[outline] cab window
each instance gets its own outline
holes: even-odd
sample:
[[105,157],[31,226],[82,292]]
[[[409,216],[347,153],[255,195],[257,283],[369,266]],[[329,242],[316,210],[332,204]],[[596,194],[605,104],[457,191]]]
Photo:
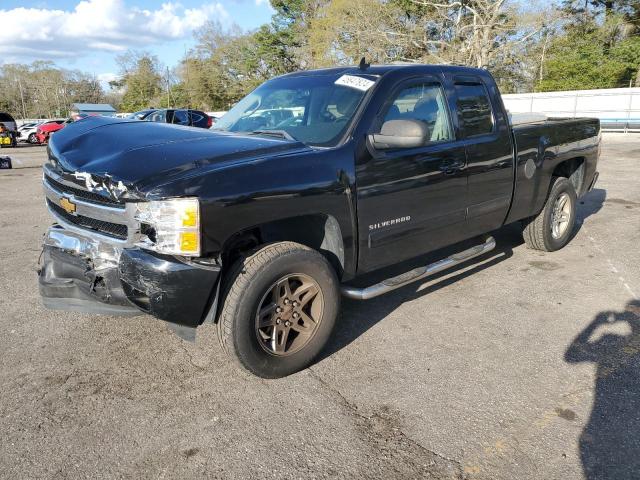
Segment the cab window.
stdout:
[[188,112],[184,110],[178,110],[174,111],[172,123],[175,124],[184,125],[188,126],[189,124],[189,119]]
[[433,143],[451,140],[453,139],[444,93],[438,83],[419,83],[407,87],[400,91],[389,108],[384,118],[384,122],[391,120],[417,120],[425,123],[428,127],[429,134],[428,143]]
[[166,120],[166,112],[164,111],[155,111],[147,116],[144,120],[152,122],[165,122]]
[[459,122],[464,132],[464,137],[470,137],[492,133],[494,124],[491,106],[487,91],[483,84],[479,83],[465,82],[455,84],[457,99],[457,110]]

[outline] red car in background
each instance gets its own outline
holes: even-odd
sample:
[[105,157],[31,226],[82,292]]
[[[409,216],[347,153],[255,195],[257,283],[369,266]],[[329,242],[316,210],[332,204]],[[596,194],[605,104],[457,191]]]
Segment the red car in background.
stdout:
[[66,120],[56,120],[44,123],[38,127],[35,136],[38,144],[47,144],[50,136],[53,132],[57,131],[65,127],[69,123],[70,123],[74,120],[70,118]]
[[38,144],[47,144],[50,136],[53,133],[64,128],[67,124],[87,118],[88,116],[92,116],[92,114],[86,114],[82,113],[82,114],[73,115],[73,116],[65,120],[56,120],[44,123],[37,128],[36,137]]

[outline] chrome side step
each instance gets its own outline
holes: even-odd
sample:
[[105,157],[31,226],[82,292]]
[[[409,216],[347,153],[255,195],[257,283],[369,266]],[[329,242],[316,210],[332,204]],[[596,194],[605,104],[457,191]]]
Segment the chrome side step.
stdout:
[[343,295],[349,298],[359,300],[365,300],[373,298],[386,293],[454,266],[481,255],[494,249],[496,245],[495,239],[489,235],[484,243],[455,254],[426,266],[416,268],[410,271],[388,279],[376,284],[362,289],[349,286],[342,286],[341,291]]

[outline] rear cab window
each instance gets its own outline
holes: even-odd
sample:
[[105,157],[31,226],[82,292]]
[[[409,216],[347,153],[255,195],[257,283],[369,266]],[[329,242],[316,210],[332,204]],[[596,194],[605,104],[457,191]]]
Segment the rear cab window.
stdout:
[[481,81],[476,81],[455,81],[455,88],[457,99],[456,109],[459,123],[465,138],[494,133],[494,117],[487,89]]

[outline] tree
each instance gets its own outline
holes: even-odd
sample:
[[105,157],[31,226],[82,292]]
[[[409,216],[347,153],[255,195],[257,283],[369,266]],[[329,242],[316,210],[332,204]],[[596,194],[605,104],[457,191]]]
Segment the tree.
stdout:
[[52,62],[44,61],[36,61],[29,65],[9,64],[0,67],[0,84],[2,84],[2,98],[0,102],[0,108],[12,112],[19,118],[46,118],[66,116],[72,103],[98,103],[103,101],[104,93],[98,81],[94,76],[78,71],[71,71],[58,68]]
[[612,15],[623,15],[627,21],[635,21],[636,25],[640,23],[640,19],[636,16],[640,11],[640,6],[636,0],[563,0],[560,8],[575,20],[588,24],[599,17],[603,17],[603,21],[607,19]]
[[576,28],[570,27],[565,34],[555,39],[549,49],[549,53],[544,65],[544,77],[537,85],[537,90],[542,91],[609,88],[627,87],[637,81],[640,64],[640,36],[636,35],[626,36],[625,20],[621,15],[611,16],[604,24],[599,25],[594,21]]
[[278,54],[274,59],[281,58],[285,67],[290,71],[309,68],[313,65],[312,53],[310,48],[308,35],[313,21],[317,18],[321,10],[332,3],[331,0],[271,0],[272,7],[275,11],[270,24],[264,33],[269,33],[271,39],[258,37],[258,41],[266,41],[265,45],[270,43],[278,46],[277,50]]
[[405,27],[402,10],[391,4],[386,4],[377,0],[336,0],[321,7],[317,12],[317,17],[310,21],[308,37],[308,47],[312,66],[316,67],[340,64],[355,64],[364,56],[372,63],[386,63],[402,60],[412,59],[412,37]]
[[116,58],[120,67],[122,78],[121,80],[124,91],[121,107],[123,110],[131,112],[147,108],[156,103],[159,103],[162,92],[162,76],[160,73],[161,69],[157,57],[146,52],[129,51],[124,54]]
[[521,12],[516,8],[518,4],[504,0],[441,0],[437,1],[419,0],[335,0],[316,11],[316,18],[310,21],[309,41],[315,65],[354,63],[363,55],[375,62],[408,62],[462,64],[489,68],[495,73],[502,88],[509,91],[532,88],[539,63],[529,57],[541,40],[543,32],[548,31],[549,8],[540,8],[533,12]]
[[251,90],[274,74],[260,56],[259,49],[253,34],[243,34],[236,26],[226,30],[217,22],[209,22],[195,33],[196,45],[183,59],[177,73],[182,82],[175,88],[181,99],[191,106],[197,106],[206,110],[228,109],[234,103]]

